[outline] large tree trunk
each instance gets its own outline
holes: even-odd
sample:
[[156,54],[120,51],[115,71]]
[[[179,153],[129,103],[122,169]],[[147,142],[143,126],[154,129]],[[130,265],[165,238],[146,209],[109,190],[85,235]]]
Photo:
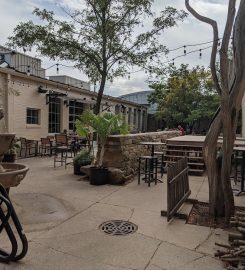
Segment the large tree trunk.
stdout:
[[[229,62],[227,51],[229,46],[230,36],[235,14],[235,0],[229,0],[228,15],[221,48],[220,55],[221,81],[219,83],[215,66],[217,47],[217,43],[218,31],[216,22],[200,15],[189,5],[189,0],[186,0],[186,7],[195,17],[204,22],[209,24],[213,27],[214,35],[214,40],[211,58],[211,69],[216,89],[220,96],[221,104],[220,109],[211,124],[205,140],[203,151],[208,174],[209,186],[209,200],[210,214],[215,217],[225,217],[226,222],[229,222],[230,217],[234,212],[234,200],[230,180],[231,162],[239,112],[245,89],[245,26],[244,22],[245,14],[245,0],[241,0],[234,27],[233,34],[233,77],[229,76],[228,64]],[[223,133],[223,142],[218,143],[218,139],[221,132]],[[233,82],[228,81],[232,78]]]
[[217,152],[217,143],[220,132],[222,127],[221,122],[221,117],[219,113],[212,123],[206,136],[203,149],[205,164],[206,164],[209,183],[209,200],[210,214],[213,216],[220,215],[224,213],[224,209],[223,205],[224,197],[222,192],[218,192],[222,190],[220,168],[221,166],[220,157]]
[[106,79],[106,75],[104,76],[102,76],[102,81],[101,79],[100,87],[98,92],[97,99],[94,112],[95,114],[99,114],[100,112],[100,107],[102,99],[105,86]]

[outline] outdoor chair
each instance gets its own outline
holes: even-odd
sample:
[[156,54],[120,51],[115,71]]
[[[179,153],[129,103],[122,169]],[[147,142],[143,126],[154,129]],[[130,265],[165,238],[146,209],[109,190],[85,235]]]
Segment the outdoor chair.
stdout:
[[54,145],[53,147],[52,144],[51,139],[47,137],[48,138],[42,138],[40,139],[41,143],[39,147],[39,152],[40,156],[42,156],[47,155],[52,156],[52,153],[54,149]]
[[[55,145],[54,149],[55,153],[54,158],[54,167],[56,167],[56,163],[58,162],[62,164],[61,165],[62,167],[64,163],[66,168],[67,162],[67,158],[75,156],[76,152],[76,150],[74,144],[70,143],[72,144],[69,143],[68,138],[66,134],[55,134]],[[70,156],[68,156],[68,153],[70,153]]]
[[28,156],[35,156],[37,155],[38,147],[38,141],[34,140],[29,140],[25,138],[21,137],[20,140],[21,145],[20,146],[20,157],[24,157],[26,158]]
[[158,160],[157,156],[141,156],[139,157],[138,172],[138,185],[140,184],[141,176],[141,175],[145,175],[144,176],[143,180],[147,183],[148,183],[149,188],[151,182],[155,182],[155,186],[157,183],[157,168]]

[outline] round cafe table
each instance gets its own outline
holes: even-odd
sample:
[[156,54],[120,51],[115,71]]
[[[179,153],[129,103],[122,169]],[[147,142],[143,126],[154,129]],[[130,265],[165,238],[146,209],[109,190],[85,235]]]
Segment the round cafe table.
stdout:
[[155,146],[165,146],[166,144],[167,143],[159,142],[140,142],[140,145],[144,145],[151,146],[151,156],[154,156],[155,149],[154,151]]

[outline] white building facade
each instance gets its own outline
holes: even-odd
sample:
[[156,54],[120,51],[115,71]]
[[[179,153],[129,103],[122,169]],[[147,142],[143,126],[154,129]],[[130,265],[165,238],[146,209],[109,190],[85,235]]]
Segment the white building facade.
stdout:
[[[22,67],[21,71],[9,65],[0,68],[0,107],[4,108],[5,115],[4,120],[0,124],[0,132],[6,132],[15,133],[17,137],[24,137],[28,139],[38,139],[61,132],[64,130],[71,132],[75,130],[75,121],[82,112],[87,109],[93,109],[96,103],[97,93],[89,90],[90,84],[67,76],[55,76],[50,79],[45,79],[45,73],[32,75],[32,70],[29,69],[29,64],[24,61],[29,61],[29,56],[23,56],[22,63],[18,63]],[[132,102],[109,96],[104,95],[102,100],[101,109],[101,113],[110,112],[120,114],[125,121],[129,124],[131,130],[140,130],[145,126],[147,111],[147,107]],[[39,61],[39,59],[34,58],[32,62]],[[28,67],[28,72],[24,71]],[[16,58],[16,54],[12,57]]]

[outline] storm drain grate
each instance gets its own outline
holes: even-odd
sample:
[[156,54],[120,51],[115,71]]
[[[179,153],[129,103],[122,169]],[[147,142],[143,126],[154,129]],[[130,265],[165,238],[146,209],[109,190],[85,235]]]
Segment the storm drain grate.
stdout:
[[131,234],[136,232],[138,228],[138,226],[132,223],[132,222],[120,220],[111,220],[103,223],[99,226],[100,230],[107,234],[112,235],[126,235]]

